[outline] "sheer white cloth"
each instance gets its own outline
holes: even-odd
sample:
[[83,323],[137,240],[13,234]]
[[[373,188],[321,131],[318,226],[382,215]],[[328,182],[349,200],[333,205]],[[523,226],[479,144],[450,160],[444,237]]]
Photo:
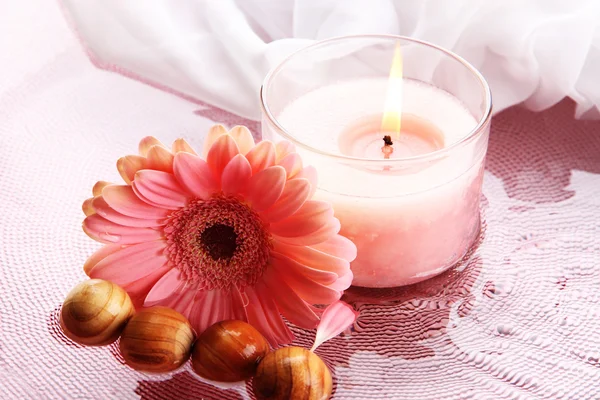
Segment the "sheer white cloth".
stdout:
[[577,117],[600,118],[600,0],[421,0],[236,0],[129,0],[95,0],[91,1],[63,0],[65,11],[96,64],[104,68],[124,70],[138,78],[189,96],[250,119],[258,119],[260,115],[258,97],[260,85],[267,71],[292,52],[316,40],[350,34],[383,33],[405,35],[429,41],[455,51],[476,66],[488,80],[493,91],[495,111],[523,102],[531,109],[540,110],[552,106],[567,95],[577,102]]

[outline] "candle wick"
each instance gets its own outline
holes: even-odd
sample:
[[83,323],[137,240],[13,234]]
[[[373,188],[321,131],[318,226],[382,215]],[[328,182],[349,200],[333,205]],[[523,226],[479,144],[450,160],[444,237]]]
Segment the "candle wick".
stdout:
[[383,137],[384,145],[381,149],[384,155],[384,159],[389,159],[394,150],[393,146],[393,142],[390,135],[386,135]]

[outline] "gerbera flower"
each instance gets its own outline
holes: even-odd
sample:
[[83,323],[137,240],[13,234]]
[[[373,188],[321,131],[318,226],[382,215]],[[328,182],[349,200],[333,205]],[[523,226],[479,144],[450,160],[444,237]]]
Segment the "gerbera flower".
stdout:
[[351,283],[353,276],[348,264],[356,257],[356,248],[351,241],[339,235],[340,226],[329,203],[310,200],[316,188],[316,170],[304,166],[292,143],[264,141],[256,145],[247,127],[235,127],[229,132],[218,124],[210,130],[201,157],[182,139],[175,141],[171,151],[152,136],[142,139],[139,149],[140,155],[123,156],[116,165],[126,184],[118,185],[99,182],[93,188],[94,197],[85,201],[83,207],[87,215],[82,228],[91,238],[106,244],[87,260],[83,269],[90,277],[112,281],[127,290],[137,307],[159,305],[171,307],[186,315],[199,333],[215,322],[227,319],[238,319],[252,323],[273,345],[289,343],[294,338],[281,316],[300,327],[314,328],[319,320],[319,310],[312,305],[334,303]]

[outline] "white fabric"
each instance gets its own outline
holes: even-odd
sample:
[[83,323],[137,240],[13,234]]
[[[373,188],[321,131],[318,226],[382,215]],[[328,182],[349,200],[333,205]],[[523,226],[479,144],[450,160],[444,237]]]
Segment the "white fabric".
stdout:
[[143,79],[251,119],[259,119],[258,90],[267,71],[292,52],[316,40],[350,34],[381,33],[398,34],[426,40],[457,52],[479,68],[492,86],[495,111],[523,102],[531,109],[540,110],[549,107],[568,95],[577,102],[577,117],[599,118],[600,100],[600,0],[344,0],[177,0],[95,0],[91,1],[63,0],[67,13],[98,66],[123,68]]

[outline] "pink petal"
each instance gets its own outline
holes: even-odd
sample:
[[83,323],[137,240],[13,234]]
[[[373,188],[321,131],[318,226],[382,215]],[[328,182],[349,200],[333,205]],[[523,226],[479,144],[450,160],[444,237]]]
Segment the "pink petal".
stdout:
[[286,318],[289,321],[295,325],[307,329],[312,329],[317,326],[319,319],[318,315],[313,311],[312,307],[299,297],[279,275],[275,269],[271,268],[267,268],[262,277],[262,281],[256,282],[257,290],[263,290],[273,295],[278,309]]
[[248,321],[251,325],[261,332],[270,344],[274,347],[281,345],[290,343],[294,337],[290,330],[282,319],[276,304],[267,292],[263,290],[257,291],[253,288],[246,286],[245,291],[249,301],[246,310]]
[[314,249],[331,255],[340,258],[347,260],[348,262],[352,262],[356,258],[357,254],[357,249],[355,245],[352,241],[345,237],[340,235],[335,235],[324,241],[320,243],[310,246]]
[[234,288],[230,291],[232,311],[232,319],[240,320],[246,322],[248,321],[247,317],[246,310],[241,294],[237,288]]
[[288,179],[294,178],[302,169],[302,160],[299,154],[295,153],[291,153],[287,155],[280,161],[277,164],[285,168],[287,175]]
[[241,154],[237,154],[227,165],[223,171],[221,182],[222,191],[226,194],[235,194],[240,192],[245,189],[252,175],[252,170],[250,165],[246,158]]
[[112,183],[105,181],[97,181],[94,185],[92,191],[93,191],[93,195],[94,197],[99,196],[102,194],[103,189],[107,186],[112,185]]
[[247,127],[243,126],[235,126],[229,131],[229,135],[234,139],[239,149],[241,154],[245,155],[254,147],[255,143],[252,135],[250,131]]
[[107,256],[97,263],[89,272],[90,278],[105,279],[121,286],[127,285],[149,276],[158,271],[164,270],[163,274],[167,272],[169,268],[164,252],[166,245],[165,241],[152,241],[125,247]]
[[126,183],[129,184],[132,182],[137,171],[148,167],[148,163],[146,158],[141,156],[135,155],[128,155],[130,156],[121,157],[117,162],[117,168],[121,176]]
[[289,237],[285,237],[273,235],[274,239],[280,240],[281,242],[293,245],[300,246],[312,246],[316,244],[320,243],[328,239],[338,233],[341,227],[340,221],[336,218],[332,218],[328,223],[318,230],[312,233],[302,236]]
[[283,237],[295,237],[308,235],[319,230],[333,220],[333,209],[330,203],[322,201],[309,200],[304,203],[298,211],[291,216],[282,221],[272,224],[271,229],[272,233]]
[[171,209],[177,209],[187,205],[188,197],[185,190],[181,187],[173,174],[167,173],[162,171],[148,170],[141,170],[136,175],[132,185],[135,193],[161,207]]
[[275,147],[270,141],[264,141],[259,143],[251,150],[245,155],[252,167],[253,175],[261,171],[274,165],[276,157],[275,152]]
[[172,267],[166,263],[161,267],[156,269],[148,275],[144,276],[137,280],[120,286],[127,291],[136,309],[143,306],[147,294],[160,278],[166,273],[172,269]]
[[140,199],[134,192],[131,186],[125,185],[111,185],[104,188],[102,192],[102,196],[108,205],[119,213],[132,217],[146,219],[152,219],[165,218],[170,212],[170,210],[153,206],[148,204]]
[[276,151],[276,162],[278,163],[285,157],[289,154],[297,152],[294,144],[288,141],[284,140],[278,142],[275,147]]
[[332,272],[340,276],[344,275],[350,270],[350,264],[348,260],[334,256],[310,247],[289,245],[278,241],[274,241],[273,244],[275,251],[284,255],[300,263],[311,267],[315,269]]
[[353,273],[351,270],[347,270],[349,271],[344,275],[340,276],[335,282],[329,285],[328,286],[333,289],[342,292],[349,288],[351,285],[353,281]]
[[140,156],[146,157],[150,148],[153,146],[158,145],[164,147],[166,150],[166,146],[156,138],[151,136],[147,136],[141,140],[138,147]]
[[94,215],[95,211],[92,205],[94,198],[89,198],[85,200],[82,205],[82,210],[86,216]]
[[126,226],[135,227],[155,227],[165,225],[165,219],[144,219],[131,217],[120,213],[110,207],[104,198],[100,196],[93,199],[92,204],[91,204],[97,214],[114,223]]
[[172,268],[159,279],[146,296],[144,304],[145,307],[149,307],[160,303],[171,296],[180,291],[180,289],[184,287],[186,282],[180,279],[180,271],[176,268]]
[[279,166],[273,166],[259,172],[250,179],[246,194],[246,198],[251,205],[253,209],[259,212],[267,209],[274,205],[283,192],[286,181],[286,174],[284,169]]
[[189,193],[196,197],[203,199],[207,199],[219,188],[211,170],[206,161],[197,156],[187,153],[179,153],[175,156],[174,167],[174,173],[177,180]]
[[345,330],[355,322],[359,314],[348,304],[342,301],[337,301],[328,306],[321,317],[314,343],[311,349],[313,351],[324,342],[338,335]]
[[338,278],[337,274],[327,271],[312,268],[306,265],[300,263],[280,253],[273,251],[271,252],[272,264],[280,271],[292,272],[300,274],[318,283],[325,285],[329,285],[335,282]]
[[173,142],[172,147],[172,153],[175,154],[179,152],[186,152],[195,155],[197,154],[191,146],[182,138],[178,138]]
[[85,218],[83,225],[84,232],[93,239],[103,243],[111,243],[124,245],[129,244],[135,244],[160,239],[163,235],[162,230],[150,228],[140,228],[120,225],[106,219],[97,214],[95,214]]
[[286,182],[282,193],[276,203],[262,214],[262,217],[269,222],[273,223],[284,219],[295,213],[304,203],[307,200],[310,193],[310,183],[305,179],[291,179]]
[[314,194],[317,189],[318,183],[318,176],[317,172],[315,168],[311,166],[307,166],[294,177],[297,178],[303,178],[308,180],[311,184],[311,191],[308,198],[312,198]]
[[214,176],[220,178],[225,167],[235,155],[239,154],[239,150],[236,143],[230,135],[224,135],[219,137],[210,149],[207,156],[206,160],[209,166],[214,171]]
[[179,312],[183,315],[189,320],[194,303],[194,299],[198,289],[188,287],[183,289],[179,292],[174,293],[171,297],[167,299],[163,305],[171,308]]
[[189,319],[191,324],[199,335],[210,326],[215,323],[226,319],[230,319],[230,300],[229,291],[215,290],[205,291],[201,290],[196,293],[193,306],[190,312]]
[[91,269],[95,267],[98,262],[99,262],[108,256],[124,248],[122,245],[110,244],[105,245],[91,255],[85,262],[83,268],[85,273],[89,276]]
[[308,303],[313,304],[328,304],[339,299],[342,296],[340,292],[320,283],[317,282],[306,275],[301,273],[296,270],[289,268],[289,263],[283,261],[274,257],[271,260],[271,265],[286,282],[298,296]]
[[170,173],[174,172],[173,171],[173,165],[174,155],[166,148],[162,145],[156,145],[149,148],[147,155],[147,161],[146,168],[148,169],[162,171]]
[[227,134],[227,129],[223,125],[217,124],[210,128],[204,141],[203,150],[203,157],[206,157],[209,151],[212,146],[220,136]]

